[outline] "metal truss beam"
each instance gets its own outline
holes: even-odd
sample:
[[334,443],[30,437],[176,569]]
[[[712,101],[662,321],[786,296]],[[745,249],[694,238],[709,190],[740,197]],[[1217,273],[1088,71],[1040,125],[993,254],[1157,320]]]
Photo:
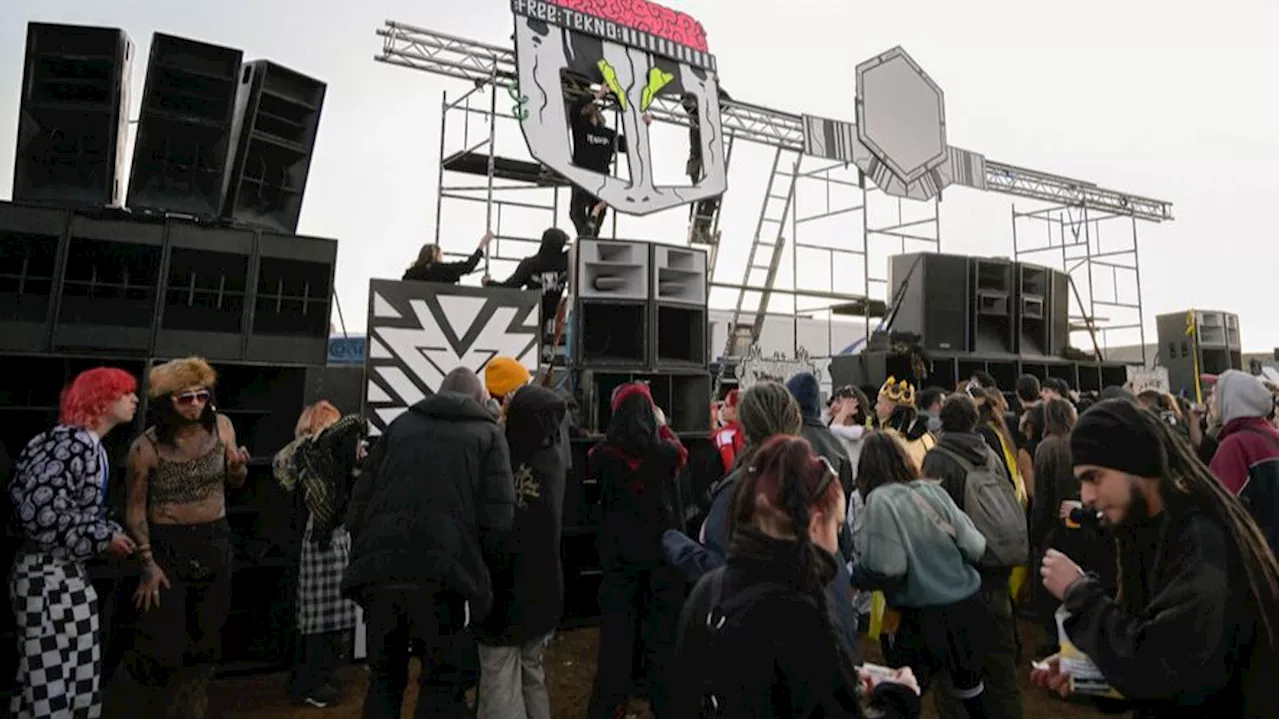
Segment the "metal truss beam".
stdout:
[[[376,61],[474,82],[510,88],[517,84],[516,58],[513,50],[388,20],[376,33],[383,39],[382,52],[374,56]],[[996,162],[988,159],[986,163],[987,190],[1028,198],[1159,222],[1173,219],[1171,203],[1101,188],[1092,183]],[[721,100],[721,121],[725,132],[744,139],[788,150],[804,151],[802,116],[732,100]],[[651,107],[650,114],[659,121],[687,126],[687,118],[678,101],[669,97],[660,97]]]

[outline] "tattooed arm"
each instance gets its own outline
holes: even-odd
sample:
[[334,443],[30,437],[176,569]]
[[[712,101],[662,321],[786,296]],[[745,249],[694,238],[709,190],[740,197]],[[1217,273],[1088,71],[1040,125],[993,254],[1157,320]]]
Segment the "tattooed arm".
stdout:
[[217,419],[217,426],[219,435],[226,449],[227,484],[233,488],[239,488],[243,486],[247,476],[247,464],[250,458],[246,448],[237,446],[236,432],[230,419],[226,415],[218,414]]
[[147,507],[149,477],[157,465],[158,458],[153,444],[145,434],[135,440],[128,454],[128,495],[126,518],[129,532],[137,544],[137,553],[142,564],[143,574],[134,596],[135,605],[145,611],[153,605],[159,606],[159,588],[169,586],[169,582],[163,571],[155,561],[150,543]]

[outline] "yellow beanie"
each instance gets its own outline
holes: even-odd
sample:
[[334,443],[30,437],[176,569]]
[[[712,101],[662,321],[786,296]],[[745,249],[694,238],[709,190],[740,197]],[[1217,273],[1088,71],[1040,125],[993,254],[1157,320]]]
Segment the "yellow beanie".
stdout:
[[497,398],[502,398],[528,383],[531,378],[531,373],[527,368],[511,357],[495,357],[488,362],[484,369],[486,387],[490,394]]

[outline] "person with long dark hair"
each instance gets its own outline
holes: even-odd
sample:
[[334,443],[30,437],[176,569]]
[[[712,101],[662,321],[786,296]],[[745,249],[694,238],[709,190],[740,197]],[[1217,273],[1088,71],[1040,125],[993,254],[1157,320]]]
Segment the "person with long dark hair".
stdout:
[[733,497],[728,563],[700,579],[682,613],[676,660],[678,683],[671,717],[861,717],[859,698],[866,689],[877,716],[903,718],[919,715],[918,689],[909,668],[877,680],[854,665],[853,651],[831,615],[824,589],[837,572],[838,534],[845,518],[844,494],[835,470],[800,437],[775,436],[760,447],[747,465]]
[[105,553],[121,558],[132,554],[136,545],[117,523],[107,518],[106,499],[110,478],[110,461],[101,440],[116,427],[132,421],[138,404],[136,378],[121,369],[100,367],[80,373],[62,393],[58,425],[35,436],[20,452],[8,493],[23,542],[15,558],[9,583],[18,641],[18,675],[9,706],[10,715],[22,719],[99,717],[102,710],[101,680],[102,664],[97,597],[83,563]]
[[147,389],[157,421],[134,442],[129,454],[129,490],[127,522],[144,568],[133,598],[140,613],[135,628],[134,641],[121,666],[121,706],[145,716],[203,717],[207,704],[207,688],[220,657],[222,630],[231,605],[231,530],[226,518],[226,488],[243,486],[247,473],[248,449],[237,445],[235,431],[229,418],[217,412],[213,395],[217,374],[204,359],[192,356],[151,367]]
[[[1107,682],[1127,699],[1136,717],[1268,717],[1277,715],[1277,561],[1259,527],[1242,504],[1207,469],[1175,428],[1129,399],[1102,400],[1080,416],[1070,435],[1073,464],[1084,504],[1099,512],[1115,532],[1118,560],[1117,592],[1114,597],[1067,556],[1054,550],[1047,553],[1040,571],[1044,586],[1062,602],[1068,615],[1063,626],[1072,644],[1091,658]],[[1055,656],[1032,675],[1034,681],[1066,695],[1072,683]]]
[[947,691],[960,701],[971,719],[981,719],[994,715],[987,707],[983,662],[988,639],[996,629],[981,592],[981,579],[976,566],[988,546],[985,538],[942,486],[921,478],[899,437],[889,432],[874,432],[864,440],[857,480],[866,502],[863,524],[855,538],[859,559],[853,570],[853,584],[860,589],[884,591],[886,603],[901,615],[896,633],[881,637],[890,666],[909,666],[925,692],[934,678],[945,672],[949,679]]
[[597,545],[603,576],[599,592],[601,623],[596,672],[588,713],[588,719],[613,719],[634,692],[632,677],[643,676],[654,713],[660,718],[667,717],[666,694],[670,652],[678,614],[684,598],[684,585],[677,571],[664,562],[662,539],[664,531],[679,528],[677,476],[687,460],[681,445],[663,438],[649,387],[639,382],[622,386],[614,395],[606,435],[590,452],[587,476],[600,483],[603,514]]

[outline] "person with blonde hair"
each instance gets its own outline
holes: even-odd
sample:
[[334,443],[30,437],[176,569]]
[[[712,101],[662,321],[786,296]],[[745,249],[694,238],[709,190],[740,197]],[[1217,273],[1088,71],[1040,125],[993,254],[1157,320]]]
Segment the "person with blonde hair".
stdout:
[[451,284],[457,284],[462,277],[475,272],[487,246],[494,237],[493,233],[486,231],[475,250],[467,259],[457,262],[445,262],[442,247],[437,244],[423,244],[416,260],[404,273],[402,280]]
[[296,603],[298,630],[301,637],[300,661],[293,670],[290,689],[292,697],[297,703],[323,708],[339,701],[341,691],[333,682],[346,637],[355,625],[355,604],[341,595],[341,580],[349,561],[351,538],[343,524],[351,487],[358,463],[358,448],[366,425],[361,415],[343,415],[330,402],[322,400],[303,409],[295,429],[295,440],[277,453],[273,461],[273,475],[287,491],[302,491],[308,519],[302,540]]

